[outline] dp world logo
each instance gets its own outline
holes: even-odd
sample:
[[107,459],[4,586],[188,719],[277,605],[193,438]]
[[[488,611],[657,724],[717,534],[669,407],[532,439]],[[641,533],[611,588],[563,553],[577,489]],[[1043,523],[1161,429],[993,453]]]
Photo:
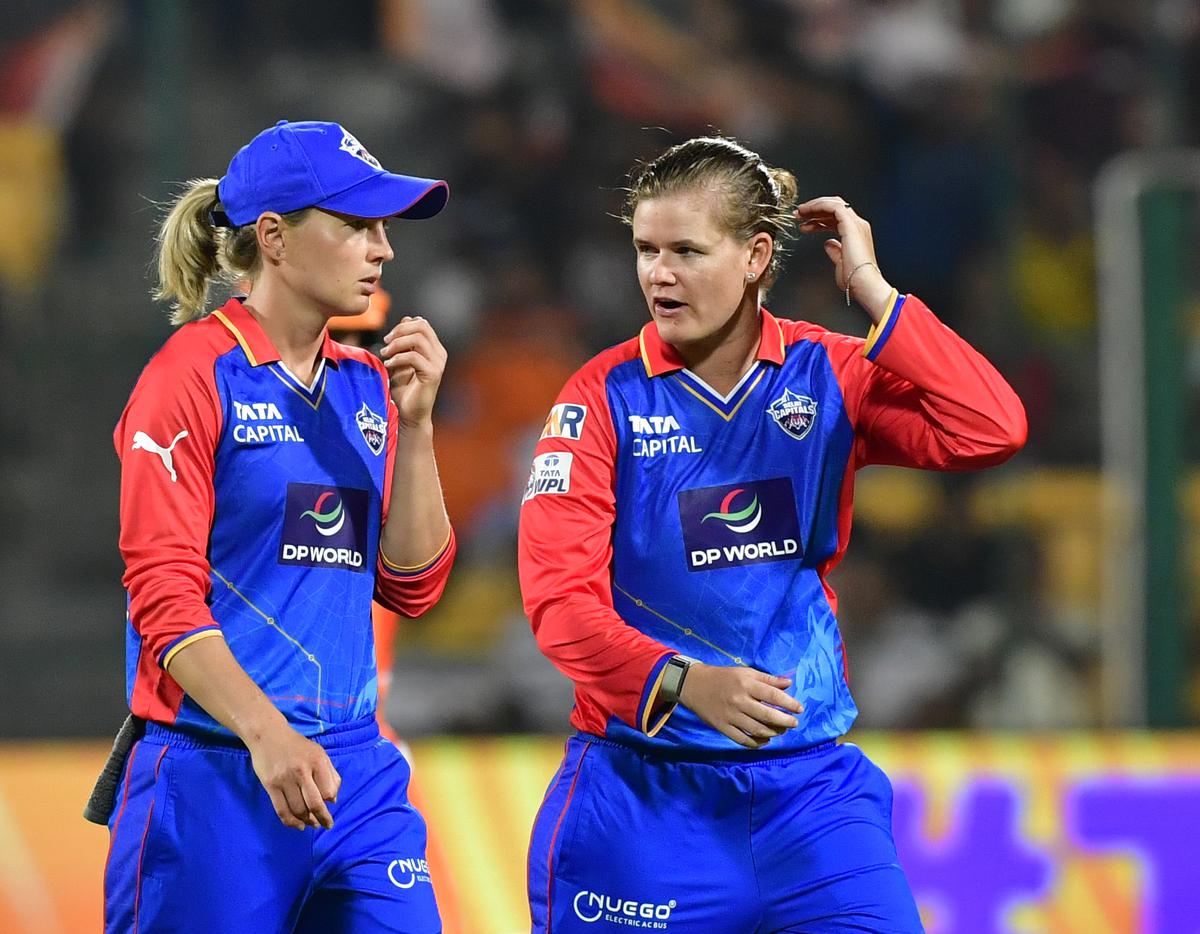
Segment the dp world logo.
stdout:
[[320,535],[327,537],[334,536],[343,528],[346,516],[343,503],[334,491],[326,491],[321,493],[312,509],[304,511],[301,516],[314,519],[316,530]]
[[278,560],[279,564],[366,571],[367,536],[370,495],[366,490],[315,484],[289,483],[286,495]]
[[729,492],[723,499],[718,510],[705,515],[701,521],[717,520],[723,523],[728,530],[738,534],[747,534],[757,528],[762,519],[763,513],[758,496],[752,494],[748,505],[735,511],[733,509],[735,499],[748,492],[743,488],[738,488]]
[[801,539],[797,505],[791,479],[782,477],[681,491],[677,496],[686,565],[689,571],[705,571],[765,562],[799,558]]

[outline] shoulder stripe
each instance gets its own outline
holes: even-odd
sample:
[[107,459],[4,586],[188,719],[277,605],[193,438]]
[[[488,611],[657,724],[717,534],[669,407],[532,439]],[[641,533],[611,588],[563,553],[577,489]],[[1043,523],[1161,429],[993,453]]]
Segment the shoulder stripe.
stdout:
[[258,362],[254,354],[245,338],[239,330],[220,309],[216,309],[212,313],[234,336],[243,350],[252,366],[258,366]]

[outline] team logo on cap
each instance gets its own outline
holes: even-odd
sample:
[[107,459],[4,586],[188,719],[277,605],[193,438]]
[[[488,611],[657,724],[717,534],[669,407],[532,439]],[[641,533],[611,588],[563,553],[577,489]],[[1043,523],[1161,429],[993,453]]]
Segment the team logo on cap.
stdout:
[[372,411],[363,403],[362,407],[355,416],[358,427],[366,443],[372,452],[377,455],[382,452],[386,437],[386,422],[383,418]]
[[373,168],[378,170],[382,170],[381,163],[351,134],[343,128],[343,136],[339,146],[341,150],[346,152]]

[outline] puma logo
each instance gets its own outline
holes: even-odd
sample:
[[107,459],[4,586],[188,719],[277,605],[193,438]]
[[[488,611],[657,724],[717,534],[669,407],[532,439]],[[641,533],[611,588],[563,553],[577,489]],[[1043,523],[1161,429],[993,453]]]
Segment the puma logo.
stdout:
[[140,431],[135,432],[131,450],[145,450],[157,454],[162,461],[165,468],[169,473],[172,482],[177,482],[177,475],[173,465],[173,449],[180,440],[188,436],[188,431],[184,430],[177,434],[169,446],[165,448],[162,447],[144,432]]

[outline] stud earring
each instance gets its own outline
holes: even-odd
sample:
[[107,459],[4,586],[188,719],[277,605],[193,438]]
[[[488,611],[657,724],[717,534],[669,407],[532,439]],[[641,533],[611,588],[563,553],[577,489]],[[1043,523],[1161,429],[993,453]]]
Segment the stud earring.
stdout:
[[753,282],[757,276],[752,272],[748,272],[746,277],[749,282]]

